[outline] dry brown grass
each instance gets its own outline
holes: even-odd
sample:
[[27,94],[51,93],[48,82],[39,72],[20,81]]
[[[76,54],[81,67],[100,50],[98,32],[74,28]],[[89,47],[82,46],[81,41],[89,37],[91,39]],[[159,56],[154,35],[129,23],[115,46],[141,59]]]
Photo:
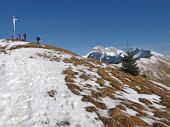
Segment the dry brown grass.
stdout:
[[121,83],[116,82],[118,83],[111,82],[110,84],[112,87],[113,88],[118,91],[122,91],[123,87],[123,86],[119,84]]
[[67,68],[67,69],[63,71],[63,74],[67,75],[65,77],[65,81],[67,86],[70,91],[71,89],[71,92],[77,95],[81,95],[82,89],[77,85],[76,85],[74,80],[75,76],[75,75],[79,74],[73,71],[72,72],[72,68]]
[[90,69],[96,68],[95,67],[91,62],[93,61],[89,61],[89,59],[82,58],[78,58],[73,56],[74,57],[69,58],[71,59],[65,58],[63,61],[66,63],[71,63],[75,66],[79,65],[83,65],[89,68],[90,71],[92,71]]
[[[118,121],[116,121],[113,119],[111,118],[104,117],[99,115],[99,118],[104,123],[105,127],[122,127],[119,123]],[[124,127],[124,126],[123,126]]]
[[102,88],[99,89],[99,90],[103,98],[104,97],[110,97],[112,99],[116,99],[115,95],[114,94],[114,89],[111,87],[107,87],[109,86]]
[[37,56],[49,59],[51,61],[55,61],[60,62],[61,59],[55,55],[54,56],[48,55],[45,53],[41,54],[37,53]]
[[96,112],[97,110],[94,106],[90,106],[85,108],[87,112]]
[[139,98],[139,101],[146,104],[147,105],[153,104],[150,102],[150,101],[144,98]]
[[148,115],[144,112],[142,112],[146,110],[144,106],[135,102],[129,101],[125,101],[120,103],[122,103],[122,104],[126,106],[126,107],[135,111],[139,113],[141,117],[142,116],[146,116]]
[[106,105],[103,103],[99,102],[91,97],[92,96],[83,95],[82,101],[85,102],[90,102],[96,106],[97,108],[102,109],[106,109]]
[[118,105],[114,108],[118,108],[124,111],[126,111],[126,107],[124,105],[120,104]]
[[66,75],[65,80],[67,83],[74,83],[75,73],[76,72],[73,72],[71,68],[67,68],[67,69],[63,71],[63,75],[64,73]]
[[91,90],[91,97],[92,97],[99,100],[99,98],[100,100],[102,96],[103,98],[103,95],[98,91]]
[[81,77],[80,78],[86,81],[90,79],[89,75],[83,74],[79,76]]
[[153,112],[155,117],[162,118],[168,119],[166,120],[168,121],[162,121],[165,123],[170,126],[170,112],[164,111],[162,111],[158,109]]
[[37,48],[50,49],[57,51],[58,51],[68,54],[75,56],[79,56],[77,54],[70,51],[66,50],[62,48],[59,48],[57,47],[44,44],[43,44],[29,43],[25,45],[18,45],[14,47],[10,48],[10,50],[12,50],[22,48]]
[[166,78],[163,78],[160,80],[157,81],[159,82],[166,85],[170,87],[170,78],[168,77],[164,77]]
[[[110,82],[110,85],[117,90],[122,90],[122,86],[123,87],[121,83],[115,79],[110,76],[107,71],[104,70],[106,69],[98,68],[98,72],[97,70],[98,75],[102,77],[102,79],[103,79]],[[101,86],[102,84],[102,82],[98,82],[100,83]]]
[[72,83],[66,83],[66,85],[67,85],[69,90],[73,93],[77,95],[81,95],[81,93],[79,93],[83,90],[77,85]]
[[118,108],[114,108],[110,110],[110,115],[112,118],[113,119],[119,123],[120,125],[120,126],[124,127],[128,127],[141,126],[146,126],[144,127],[149,126],[148,124],[138,118],[134,116],[129,116],[125,114]]
[[104,69],[100,68],[98,68],[97,72],[99,76],[101,76],[103,79],[111,82],[113,79]]
[[167,127],[167,126],[161,123],[153,123],[153,127]]
[[102,78],[97,78],[97,79],[96,83],[99,84],[101,85],[99,86],[104,86],[105,82]]
[[66,75],[65,80],[66,82],[70,83],[74,83],[74,79],[69,75]]
[[[167,97],[163,97],[161,101],[161,104],[165,105],[166,107],[170,109],[170,96],[165,96]],[[170,94],[169,93],[169,95],[170,95]]]

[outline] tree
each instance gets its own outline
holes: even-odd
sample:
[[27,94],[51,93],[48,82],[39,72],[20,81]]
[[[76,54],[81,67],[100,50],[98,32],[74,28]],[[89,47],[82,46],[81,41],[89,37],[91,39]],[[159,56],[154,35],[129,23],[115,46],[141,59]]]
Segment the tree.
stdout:
[[140,71],[139,72],[139,67],[137,67],[136,59],[135,59],[133,54],[132,51],[128,50],[130,51],[127,51],[125,56],[123,57],[122,62],[122,66],[123,70],[133,75],[134,76],[135,76],[139,75]]

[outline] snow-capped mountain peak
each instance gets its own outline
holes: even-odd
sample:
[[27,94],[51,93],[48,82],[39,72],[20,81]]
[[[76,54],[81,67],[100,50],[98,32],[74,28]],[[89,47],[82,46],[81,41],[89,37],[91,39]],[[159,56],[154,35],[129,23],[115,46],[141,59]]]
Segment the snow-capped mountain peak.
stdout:
[[100,52],[100,53],[112,56],[119,55],[124,55],[125,54],[123,50],[120,50],[114,47],[106,47],[106,48],[101,46],[97,46],[93,48],[91,52]]

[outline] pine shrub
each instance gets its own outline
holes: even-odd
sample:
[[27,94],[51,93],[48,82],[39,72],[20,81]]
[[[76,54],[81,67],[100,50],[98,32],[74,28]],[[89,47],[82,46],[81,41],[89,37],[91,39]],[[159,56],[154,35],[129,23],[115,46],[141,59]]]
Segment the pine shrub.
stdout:
[[139,75],[140,71],[139,72],[139,67],[137,67],[136,59],[134,57],[133,53],[131,51],[127,51],[127,53],[122,60],[122,66],[123,70],[133,75],[134,76],[135,76]]

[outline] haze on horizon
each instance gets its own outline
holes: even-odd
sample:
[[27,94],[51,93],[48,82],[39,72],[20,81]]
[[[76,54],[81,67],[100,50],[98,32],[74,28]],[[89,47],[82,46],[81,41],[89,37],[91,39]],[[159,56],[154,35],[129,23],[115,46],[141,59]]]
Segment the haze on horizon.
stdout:
[[122,49],[126,47],[127,41],[134,49],[135,47],[147,49],[151,49],[164,54],[170,54],[170,1],[168,0],[161,1],[161,0],[102,0],[75,0],[69,1],[65,0],[59,1],[61,0],[17,0],[13,1],[9,0],[0,0],[0,11],[3,13],[0,13],[0,38],[10,38],[12,35],[12,19],[13,13],[19,19],[17,23],[17,33],[27,33],[29,40],[35,40],[36,36],[40,36],[44,42],[71,50],[79,54],[84,55],[89,52],[90,49],[97,45],[100,45],[106,47],[110,46]]

